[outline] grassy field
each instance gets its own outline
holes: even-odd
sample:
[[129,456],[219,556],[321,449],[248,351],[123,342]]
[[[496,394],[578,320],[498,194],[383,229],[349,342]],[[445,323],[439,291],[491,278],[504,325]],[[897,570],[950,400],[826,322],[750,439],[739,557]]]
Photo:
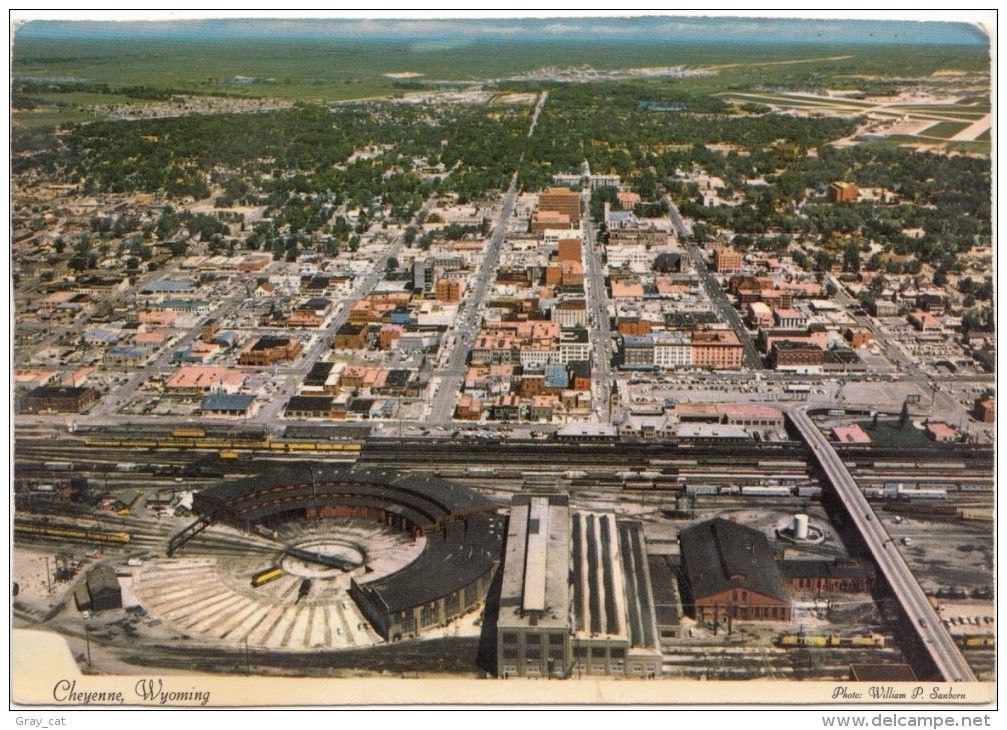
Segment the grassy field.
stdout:
[[869,420],[858,423],[870,437],[873,443],[880,446],[897,447],[916,447],[925,446],[932,443],[921,430],[909,425],[903,429],[899,427],[898,421],[879,421],[877,426],[872,426],[872,422]]
[[[378,41],[264,38],[252,41],[147,38],[143,39],[66,37],[58,43],[23,33],[15,36],[12,53],[12,78],[44,82],[68,79],[120,87],[141,85],[174,92],[325,102],[391,96],[429,87],[438,81],[454,84],[506,78],[545,67],[589,66],[598,70],[681,65],[713,69],[713,75],[653,80],[655,87],[690,93],[744,92],[758,89],[820,91],[829,88],[856,88],[865,74],[883,77],[925,76],[941,69],[983,71],[988,61],[985,49],[968,47],[900,48],[897,54],[883,47],[796,45],[652,42],[613,43],[595,38],[557,42],[547,36],[509,41],[456,39],[450,42],[427,39]],[[122,102],[117,96],[66,93],[49,95],[44,100],[53,104],[52,120],[80,121],[80,106]],[[858,107],[866,103],[839,99],[820,102],[790,98],[774,102],[800,108],[819,105]],[[50,119],[42,114],[15,112],[15,123],[34,124]],[[410,80],[389,78],[387,74],[421,74]]]
[[920,132],[920,136],[934,137],[944,139],[949,139],[971,125],[969,123],[959,122],[942,121]]

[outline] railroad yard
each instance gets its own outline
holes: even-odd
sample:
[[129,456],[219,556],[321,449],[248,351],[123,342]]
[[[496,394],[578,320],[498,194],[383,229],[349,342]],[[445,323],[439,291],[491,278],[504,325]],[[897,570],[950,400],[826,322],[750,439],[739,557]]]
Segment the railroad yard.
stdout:
[[[234,671],[235,666],[261,673],[357,676],[368,673],[345,656],[357,651],[381,658],[366,665],[409,676],[448,672],[466,676],[488,674],[482,606],[413,639],[386,641],[350,594],[350,580],[373,580],[405,568],[425,550],[425,539],[367,519],[334,518],[303,519],[256,532],[210,523],[168,558],[168,543],[193,524],[192,493],[225,481],[290,469],[294,463],[367,467],[370,473],[431,473],[474,489],[505,514],[514,494],[557,491],[569,495],[572,509],[614,513],[641,522],[649,554],[680,565],[679,532],[716,516],[760,530],[780,562],[864,560],[866,553],[799,441],[732,449],[706,444],[670,448],[637,442],[619,445],[506,442],[484,456],[475,444],[462,453],[447,440],[302,441],[276,449],[249,436],[205,434],[182,449],[175,436],[110,435],[62,437],[61,442],[18,439],[15,627],[46,627],[66,635],[84,670],[102,672],[126,665],[182,666],[181,655],[202,671]],[[879,447],[870,452],[850,450],[843,457],[873,509],[980,679],[995,678],[992,531],[993,492],[987,453],[963,452],[951,456],[902,450],[898,462]],[[682,613],[678,638],[661,643],[666,679],[846,679],[851,664],[908,663],[895,599],[879,581],[872,588],[837,592],[793,588],[793,615],[787,621],[698,621]],[[79,611],[73,594],[93,565],[111,565],[120,580],[123,607],[99,612]],[[94,508],[69,498],[71,477],[86,477]],[[797,545],[786,537],[800,514],[816,539]],[[414,648],[436,641],[438,663]],[[126,448],[123,443],[138,439],[151,446]],[[914,490],[918,498],[894,497]]]

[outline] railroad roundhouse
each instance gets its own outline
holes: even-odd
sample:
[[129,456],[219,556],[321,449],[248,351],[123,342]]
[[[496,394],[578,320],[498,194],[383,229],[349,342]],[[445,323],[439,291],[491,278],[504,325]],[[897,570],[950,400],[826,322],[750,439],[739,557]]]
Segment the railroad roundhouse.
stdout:
[[491,502],[466,487],[434,477],[308,464],[287,467],[283,472],[214,486],[194,495],[194,512],[247,531],[291,520],[341,517],[370,519],[419,537],[427,539],[419,558],[394,573],[371,580],[351,580],[350,594],[378,633],[390,641],[419,634],[426,629],[445,624],[475,608],[485,598],[499,560],[503,533],[502,521]]

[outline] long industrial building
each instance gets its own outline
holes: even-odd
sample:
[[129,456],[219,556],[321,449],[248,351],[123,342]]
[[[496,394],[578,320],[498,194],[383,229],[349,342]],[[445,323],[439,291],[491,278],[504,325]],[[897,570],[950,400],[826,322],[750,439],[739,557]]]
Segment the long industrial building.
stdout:
[[617,520],[613,514],[571,511],[566,495],[515,495],[508,524],[497,631],[498,676],[533,677],[610,676],[652,678],[661,677],[662,655],[641,522]]

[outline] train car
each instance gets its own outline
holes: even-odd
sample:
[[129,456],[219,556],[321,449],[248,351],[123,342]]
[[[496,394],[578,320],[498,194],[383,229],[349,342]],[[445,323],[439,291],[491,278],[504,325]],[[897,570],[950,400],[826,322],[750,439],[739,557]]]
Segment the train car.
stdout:
[[685,487],[685,494],[702,495],[713,495],[717,493],[717,488],[715,485],[687,484]]
[[841,636],[837,634],[782,634],[776,637],[775,643],[779,646],[785,648],[833,648],[837,649],[856,648],[884,648],[886,644],[885,636],[879,634],[872,633],[863,635],[849,636]]
[[819,648],[824,648],[833,645],[833,639],[837,645],[840,637],[831,635],[801,634],[784,634],[777,637],[777,642],[781,647],[788,648],[808,647]]
[[956,641],[962,648],[995,648],[996,644],[994,635],[979,635],[977,636],[960,636],[956,637]]
[[105,448],[119,448],[123,443],[119,440],[95,438],[85,438],[85,445],[90,447]]
[[930,471],[935,469],[940,470],[949,470],[962,471],[966,469],[966,465],[962,462],[950,462],[939,461],[935,462],[919,462],[915,464],[915,468],[926,471]]
[[238,458],[238,452],[231,450],[221,450],[218,456],[222,459],[233,460]]
[[799,486],[797,489],[797,495],[801,497],[820,497],[822,494],[822,487],[818,486]]
[[924,487],[920,486],[914,487],[909,487],[901,486],[898,491],[898,496],[902,498],[915,499],[929,499],[942,500],[946,498],[946,489],[939,487]]
[[131,536],[128,532],[103,530],[95,528],[88,528],[65,525],[15,521],[14,530],[16,535],[31,536],[76,541],[105,543],[110,544],[128,544],[131,540]]
[[757,463],[760,468],[787,469],[793,469],[802,470],[806,468],[807,464],[802,461],[778,460],[762,460]]
[[771,497],[783,497],[792,496],[792,488],[781,486],[745,486],[740,489],[743,496]]
[[967,521],[992,522],[994,521],[994,515],[991,513],[979,512],[963,511],[961,514],[961,519]]
[[718,488],[718,493],[722,495],[737,495],[741,494],[741,487],[737,485],[729,485],[727,486],[723,486]]
[[951,519],[959,517],[957,508],[950,505],[935,504],[927,502],[915,502],[907,500],[895,500],[885,504],[884,510],[922,516],[929,516],[937,518]]
[[251,581],[251,585],[254,589],[264,584],[280,578],[283,574],[282,568],[278,567],[274,567],[259,572],[252,576]]
[[176,428],[171,431],[171,436],[177,438],[204,438],[206,435],[204,429],[200,428]]
[[957,485],[959,491],[966,492],[988,492],[993,491],[993,482],[964,482]]

